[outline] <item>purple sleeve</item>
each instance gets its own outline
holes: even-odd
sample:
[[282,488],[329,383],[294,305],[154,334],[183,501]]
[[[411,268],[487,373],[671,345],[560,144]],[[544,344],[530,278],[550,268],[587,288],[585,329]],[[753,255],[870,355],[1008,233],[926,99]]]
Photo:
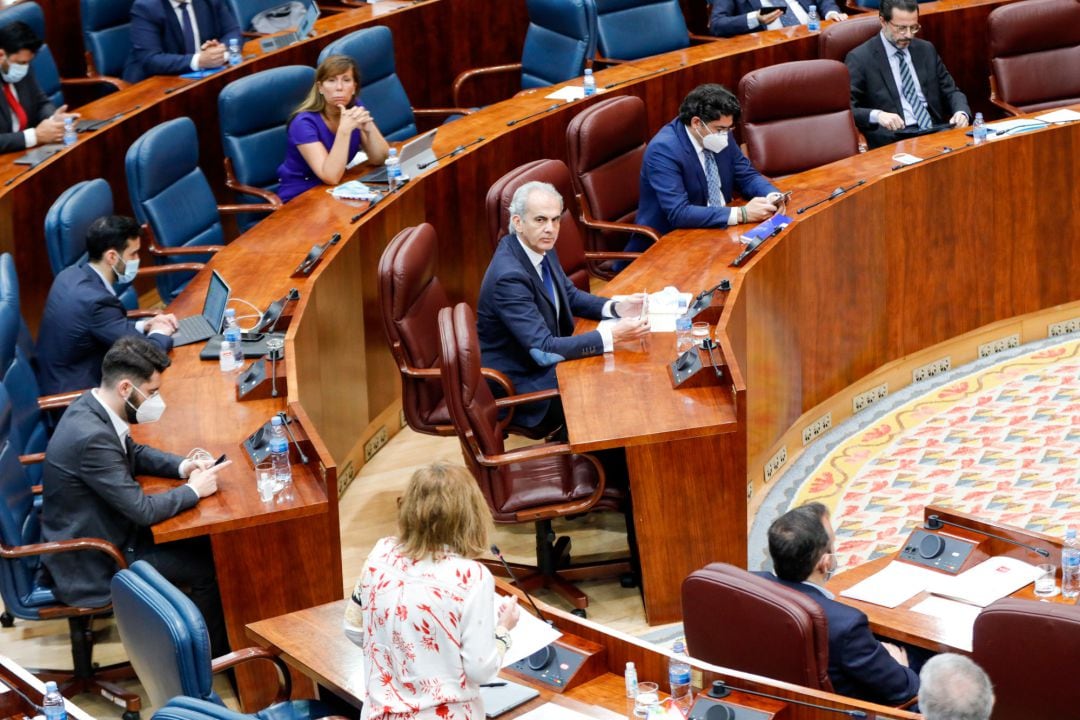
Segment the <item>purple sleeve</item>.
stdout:
[[290,143],[297,146],[322,141],[317,123],[313,115],[305,113],[297,116],[289,125],[287,130]]

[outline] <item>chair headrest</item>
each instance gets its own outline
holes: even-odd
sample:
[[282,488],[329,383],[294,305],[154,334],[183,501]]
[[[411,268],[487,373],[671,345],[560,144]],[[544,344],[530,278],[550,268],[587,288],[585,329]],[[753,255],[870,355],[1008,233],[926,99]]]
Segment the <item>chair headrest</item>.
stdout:
[[125,161],[129,185],[132,194],[144,198],[154,197],[198,167],[198,140],[195,126],[190,118],[181,117],[163,123],[146,132],[133,143],[128,150]]
[[648,142],[648,133],[644,102],[638,96],[619,96],[601,102],[578,114],[572,121],[567,134],[571,147],[571,162],[575,164],[575,172],[583,172],[601,165],[616,157],[642,146]]
[[842,61],[850,51],[872,37],[880,31],[880,23],[876,14],[866,14],[853,17],[842,23],[833,23],[826,27],[819,36],[819,53],[820,58]]
[[133,0],[81,0],[81,18],[85,32],[93,32],[123,25],[130,24],[130,16]]
[[[743,76],[739,82],[738,94],[742,111],[742,123],[757,123],[788,118],[800,118],[808,116],[847,110],[850,105],[850,82],[849,71],[843,61],[817,59],[785,63],[757,69]],[[812,92],[790,92],[793,87],[813,88]]]
[[113,196],[108,182],[100,177],[78,183],[65,190],[49,208],[45,221],[45,235],[50,265],[54,276],[64,269],[80,261],[86,254],[86,237],[89,226],[95,219],[113,214]]
[[[1023,3],[995,8],[988,17],[987,26],[991,58],[1020,55],[1065,47],[1080,45],[1080,4],[1074,0],[1028,0]],[[1067,68],[1062,68],[1062,72],[1067,72]]]
[[41,41],[45,42],[45,18],[43,10],[36,2],[24,1],[8,7],[0,12],[0,28],[14,22],[22,22],[29,26]]
[[316,72],[314,68],[298,65],[292,65],[273,68],[244,77],[229,83],[221,92],[218,99],[220,128],[224,137],[249,135],[258,131],[284,125],[295,108],[301,104],[314,84]]

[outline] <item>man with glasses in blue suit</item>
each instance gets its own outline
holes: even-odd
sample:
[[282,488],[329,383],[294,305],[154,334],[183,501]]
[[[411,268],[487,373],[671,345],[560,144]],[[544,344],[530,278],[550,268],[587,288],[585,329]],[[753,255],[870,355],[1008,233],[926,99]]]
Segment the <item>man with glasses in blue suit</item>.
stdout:
[[130,82],[137,82],[147,77],[157,75],[178,75],[190,72],[220,68],[226,63],[228,40],[235,39],[242,43],[241,30],[234,15],[224,0],[135,0],[131,10],[131,51],[123,73],[123,80]]

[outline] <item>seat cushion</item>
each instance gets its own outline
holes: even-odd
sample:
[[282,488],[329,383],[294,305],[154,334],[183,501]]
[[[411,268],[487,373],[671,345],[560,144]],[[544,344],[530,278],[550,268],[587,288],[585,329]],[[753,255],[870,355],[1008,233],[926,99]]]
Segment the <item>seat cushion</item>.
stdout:
[[595,492],[598,482],[598,477],[595,467],[587,457],[580,455],[563,455],[509,464],[501,468],[493,485],[494,503],[500,512],[518,512],[546,505],[585,499]]

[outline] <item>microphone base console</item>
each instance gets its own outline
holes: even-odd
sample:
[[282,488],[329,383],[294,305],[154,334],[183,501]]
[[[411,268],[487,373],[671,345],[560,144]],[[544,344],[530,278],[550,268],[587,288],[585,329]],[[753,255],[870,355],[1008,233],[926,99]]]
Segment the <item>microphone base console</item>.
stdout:
[[528,657],[508,666],[505,670],[507,674],[518,677],[556,692],[560,693],[596,678],[606,672],[605,649],[598,644],[570,635],[565,634],[552,644],[554,656],[547,666],[536,671],[530,667]]

